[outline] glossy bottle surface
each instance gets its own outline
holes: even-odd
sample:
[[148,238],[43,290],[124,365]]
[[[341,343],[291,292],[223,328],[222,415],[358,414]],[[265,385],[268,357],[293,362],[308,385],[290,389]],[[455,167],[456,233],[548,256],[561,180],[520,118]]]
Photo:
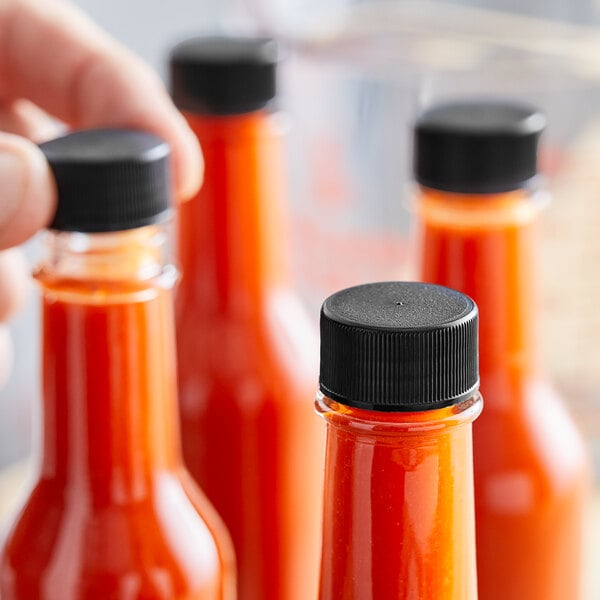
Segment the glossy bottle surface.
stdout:
[[477,595],[476,583],[471,424],[481,410],[482,403],[479,394],[455,406],[419,413],[383,413],[347,407],[319,394],[316,401],[317,411],[323,415],[327,423],[324,511],[324,526],[320,600],[358,599],[363,600],[395,599],[475,600]]
[[535,278],[536,224],[540,201],[522,191],[486,196],[449,194],[422,189],[417,203],[421,222],[421,279],[455,288],[471,296],[480,308],[480,358],[481,390],[486,402],[485,410],[474,426],[474,453],[479,600],[547,600],[578,599],[580,592],[580,555],[582,539],[582,517],[588,478],[588,467],[583,442],[557,393],[539,371],[535,327],[538,309]]
[[0,595],[3,600],[229,600],[234,598],[234,565],[229,539],[217,515],[181,466],[176,404],[175,357],[171,288],[175,278],[174,269],[161,263],[164,234],[159,226],[108,234],[50,234],[49,258],[37,275],[43,294],[43,440],[40,467],[32,492],[5,541],[0,564]]
[[260,111],[243,115],[216,117],[186,114],[202,146],[206,165],[204,185],[198,197],[181,207],[179,219],[179,258],[183,273],[176,302],[182,435],[186,464],[224,520],[234,540],[239,572],[239,597],[248,600],[304,600],[315,597],[317,591],[322,482],[322,427],[306,400],[313,394],[318,346],[315,333],[287,279],[285,254],[287,241],[280,197],[283,191],[279,116]]

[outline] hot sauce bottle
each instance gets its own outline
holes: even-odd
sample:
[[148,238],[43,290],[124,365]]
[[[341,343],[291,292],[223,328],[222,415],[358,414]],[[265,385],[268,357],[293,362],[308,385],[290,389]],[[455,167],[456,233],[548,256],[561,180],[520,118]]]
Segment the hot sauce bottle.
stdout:
[[173,97],[200,141],[205,159],[205,181],[198,197],[180,208],[178,249],[183,275],[177,294],[176,308],[182,436],[186,464],[222,517],[233,537],[239,570],[239,596],[245,600],[307,600],[317,595],[322,486],[322,430],[305,398],[311,397],[317,375],[318,339],[291,286],[286,257],[288,240],[284,216],[284,168],[281,149],[282,119],[272,106],[276,93],[277,46],[272,40],[247,38],[197,38],[175,47],[171,59]]
[[477,354],[477,307],[470,298],[447,288],[428,284],[389,282],[360,285],[334,294],[324,302],[321,313],[321,372],[316,407],[327,423],[322,561],[319,600],[398,600],[476,600],[476,580],[472,451],[472,423],[481,411]]
[[474,427],[474,453],[479,600],[551,600],[578,599],[580,592],[580,548],[582,540],[582,516],[588,471],[583,442],[561,400],[541,370],[535,329],[539,310],[535,257],[537,249],[536,228],[542,202],[537,176],[537,143],[545,125],[545,117],[533,107],[507,102],[484,100],[441,105],[424,112],[417,121],[415,135],[415,175],[418,183],[417,208],[420,225],[420,276],[423,280],[450,286],[471,296],[479,305],[481,338],[480,353],[481,388],[487,407]]
[[235,598],[233,553],[229,538],[217,514],[183,468],[177,413],[174,328],[171,292],[178,275],[169,258],[167,222],[171,210],[168,166],[169,148],[162,140],[142,132],[122,130],[97,130],[73,133],[41,145],[57,180],[58,209],[45,241],[45,255],[36,277],[42,292],[43,366],[42,444],[34,488],[7,535],[0,556],[0,596],[5,600],[230,600]]

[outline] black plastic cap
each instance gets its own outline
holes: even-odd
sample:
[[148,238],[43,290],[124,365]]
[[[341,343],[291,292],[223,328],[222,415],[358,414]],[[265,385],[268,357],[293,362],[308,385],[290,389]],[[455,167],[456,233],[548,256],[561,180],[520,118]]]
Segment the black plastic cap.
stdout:
[[472,396],[479,387],[478,354],[478,312],[476,304],[467,296],[451,289],[431,284],[408,282],[386,282],[361,285],[341,291],[331,296],[324,302],[321,313],[321,347],[320,388],[325,395],[345,405],[369,410],[402,412],[430,410],[456,404]]
[[56,213],[50,227],[56,230],[86,232],[103,232],[124,230],[145,226],[165,219],[169,214],[171,207],[171,187],[169,173],[169,146],[165,141],[151,134],[138,131],[118,129],[101,129],[75,132],[44,143],[40,147],[47,159],[56,180],[58,195],[58,203]]
[[415,178],[418,183],[428,188],[458,193],[499,193],[531,186],[538,172],[537,158],[539,138],[546,125],[545,116],[535,108],[526,105],[499,101],[474,101],[439,105],[421,114],[416,123],[414,137],[414,168]]
[[213,37],[199,37],[182,42],[173,49],[170,60],[172,97],[175,103],[181,110],[218,115],[231,115],[252,112],[266,107],[276,96],[276,69],[280,56],[278,44],[271,38]]

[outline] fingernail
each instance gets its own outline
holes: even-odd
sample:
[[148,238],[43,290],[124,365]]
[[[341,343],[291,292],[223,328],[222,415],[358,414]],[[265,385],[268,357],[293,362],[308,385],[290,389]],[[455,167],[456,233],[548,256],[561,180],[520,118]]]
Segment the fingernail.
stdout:
[[181,200],[185,201],[194,197],[197,193],[202,184],[204,173],[204,163],[202,153],[200,147],[196,138],[192,134],[188,139],[188,146],[187,163],[185,173],[185,179],[182,185],[181,192]]

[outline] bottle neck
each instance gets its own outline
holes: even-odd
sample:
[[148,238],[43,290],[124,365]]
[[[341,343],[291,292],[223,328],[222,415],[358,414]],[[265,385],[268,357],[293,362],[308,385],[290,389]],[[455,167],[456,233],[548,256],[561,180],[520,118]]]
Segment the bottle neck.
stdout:
[[479,394],[455,407],[417,413],[384,413],[348,408],[318,393],[316,406],[327,422],[323,537],[320,600],[332,600],[344,597],[363,598],[426,598],[475,600],[476,592],[471,423],[480,412],[482,403]]
[[176,406],[174,342],[171,289],[176,279],[176,271],[168,261],[167,236],[164,226],[152,226],[130,231],[98,234],[48,233],[46,241],[46,258],[35,276],[42,287],[43,335],[43,422],[42,477],[60,482],[93,497],[95,502],[119,502],[139,499],[148,493],[154,476],[160,472],[177,469],[180,463]]
[[458,289],[475,299],[479,309],[480,353],[480,371],[482,376],[484,397],[489,398],[485,383],[495,378],[518,377],[532,373],[537,367],[536,319],[538,310],[536,256],[537,246],[537,217],[542,203],[539,198],[523,191],[483,196],[464,196],[422,189],[418,197],[417,208],[420,218],[420,279]]
[[270,289],[284,284],[286,279],[286,236],[282,200],[285,187],[283,180],[284,170],[280,140],[283,128],[282,116],[260,111],[244,115],[220,117],[187,114],[187,118],[202,146],[205,163],[205,179],[198,197],[181,207],[179,219],[179,258],[184,275],[178,293],[178,302],[201,305],[203,314],[210,319],[221,314],[254,314]]

